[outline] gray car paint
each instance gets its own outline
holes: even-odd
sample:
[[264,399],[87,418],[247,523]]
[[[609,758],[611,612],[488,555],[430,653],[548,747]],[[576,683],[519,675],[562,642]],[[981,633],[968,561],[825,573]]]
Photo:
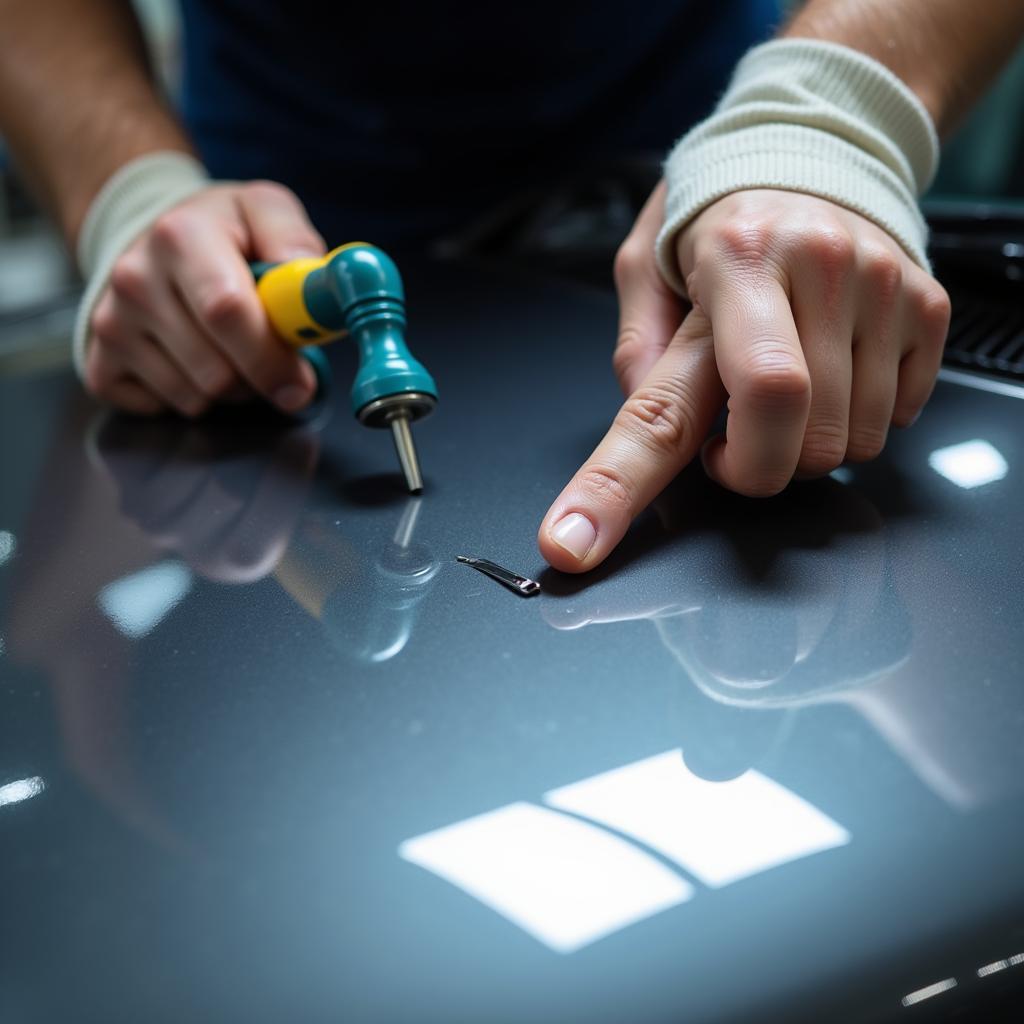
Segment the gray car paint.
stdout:
[[[605,429],[620,400],[607,364],[616,325],[613,299],[585,288],[430,267],[409,276],[410,343],[441,386],[440,409],[415,429],[427,483],[422,499],[404,495],[387,434],[363,430],[345,411],[353,353],[336,346],[334,414],[316,426],[291,425],[245,409],[199,425],[112,417],[86,400],[66,371],[0,378],[0,549],[0,786],[18,783],[0,809],[0,1021],[732,1021],[882,1019],[949,1007],[1022,983],[1024,943],[1024,643],[1020,629],[1024,538],[1024,405],[1012,385],[988,391],[945,379],[916,427],[893,434],[883,458],[759,502],[723,493],[692,467],[639,520],[605,567],[578,579],[545,570],[533,540],[541,514]],[[570,919],[624,898],[631,877],[603,867],[575,907],[562,890],[543,895],[547,823],[565,823],[685,888],[690,897],[562,953],[514,921],[517,898]],[[407,856],[414,838],[522,804],[539,828],[540,867],[524,868],[520,847],[482,867],[498,888],[518,877],[503,913]],[[717,859],[765,860],[752,807],[725,798],[759,779],[847,837],[713,885],[684,852],[700,839]],[[609,819],[559,809],[551,791],[655,758],[703,796],[633,788],[624,798],[683,846],[683,857]],[[932,468],[934,451],[982,441],[1006,460],[1004,476],[963,488]],[[487,557],[541,581],[542,595],[526,601],[454,560],[458,553]]]

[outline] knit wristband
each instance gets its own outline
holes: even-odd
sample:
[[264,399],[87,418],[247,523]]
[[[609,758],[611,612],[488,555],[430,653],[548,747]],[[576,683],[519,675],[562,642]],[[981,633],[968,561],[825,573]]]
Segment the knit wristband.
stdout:
[[158,151],[141,156],[124,165],[105,183],[91,203],[83,223],[77,246],[77,260],[86,285],[77,313],[73,337],[74,365],[80,378],[84,376],[86,347],[93,310],[105,287],[114,263],[133,241],[163,213],[208,185],[210,180],[204,168],[195,158],[179,151]]
[[667,189],[665,220],[656,242],[656,262],[665,281],[683,297],[686,293],[674,250],[679,231],[703,209],[725,195],[745,189],[764,188],[794,191],[821,197],[863,215],[888,232],[920,267],[929,268],[926,252],[927,229],[916,199],[928,187],[937,169],[939,144],[930,116],[916,95],[882,64],[855,50],[829,42],[794,38],[773,41],[752,49],[738,64],[730,84],[713,114],[678,141],[665,162]]

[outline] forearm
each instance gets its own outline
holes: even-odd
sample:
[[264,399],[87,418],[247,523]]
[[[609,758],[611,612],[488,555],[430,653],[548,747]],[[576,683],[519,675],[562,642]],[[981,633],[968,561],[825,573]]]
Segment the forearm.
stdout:
[[782,36],[821,39],[849,46],[881,62],[904,81],[924,104],[941,135],[947,135],[995,77],[1024,36],[1024,3],[1018,0],[901,0],[809,0],[795,15],[783,31]]
[[73,246],[90,201],[113,172],[132,158],[158,149],[190,151],[188,140],[153,83],[139,27],[128,0],[0,0],[0,126],[19,165]]

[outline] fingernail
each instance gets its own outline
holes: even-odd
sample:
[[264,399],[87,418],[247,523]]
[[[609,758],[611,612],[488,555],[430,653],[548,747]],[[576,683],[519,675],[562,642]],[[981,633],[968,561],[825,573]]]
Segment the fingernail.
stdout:
[[574,511],[562,518],[550,531],[551,539],[581,562],[591,549],[596,539],[596,529],[587,517]]

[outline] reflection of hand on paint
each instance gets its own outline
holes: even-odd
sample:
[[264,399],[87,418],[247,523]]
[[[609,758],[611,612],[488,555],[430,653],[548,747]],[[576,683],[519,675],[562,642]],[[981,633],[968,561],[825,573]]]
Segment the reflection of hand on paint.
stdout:
[[106,419],[96,435],[95,455],[118,489],[121,508],[160,548],[177,554],[202,576],[223,583],[250,583],[274,571],[287,547],[318,460],[318,440],[311,431],[248,424],[243,434],[236,423],[184,425],[179,421],[133,421],[114,415]]
[[641,618],[651,619],[662,642],[695,686],[681,690],[688,767],[706,777],[728,778],[743,771],[770,745],[781,724],[777,716],[749,715],[744,711],[794,708],[820,700],[824,695],[857,687],[888,672],[905,659],[911,638],[907,615],[890,587],[888,557],[879,514],[864,495],[831,479],[797,486],[770,503],[754,503],[714,487],[696,473],[688,473],[656,503],[655,510],[667,532],[680,535],[675,571],[652,574],[642,590],[617,585],[613,579],[563,600],[542,603],[546,621],[559,630]]

